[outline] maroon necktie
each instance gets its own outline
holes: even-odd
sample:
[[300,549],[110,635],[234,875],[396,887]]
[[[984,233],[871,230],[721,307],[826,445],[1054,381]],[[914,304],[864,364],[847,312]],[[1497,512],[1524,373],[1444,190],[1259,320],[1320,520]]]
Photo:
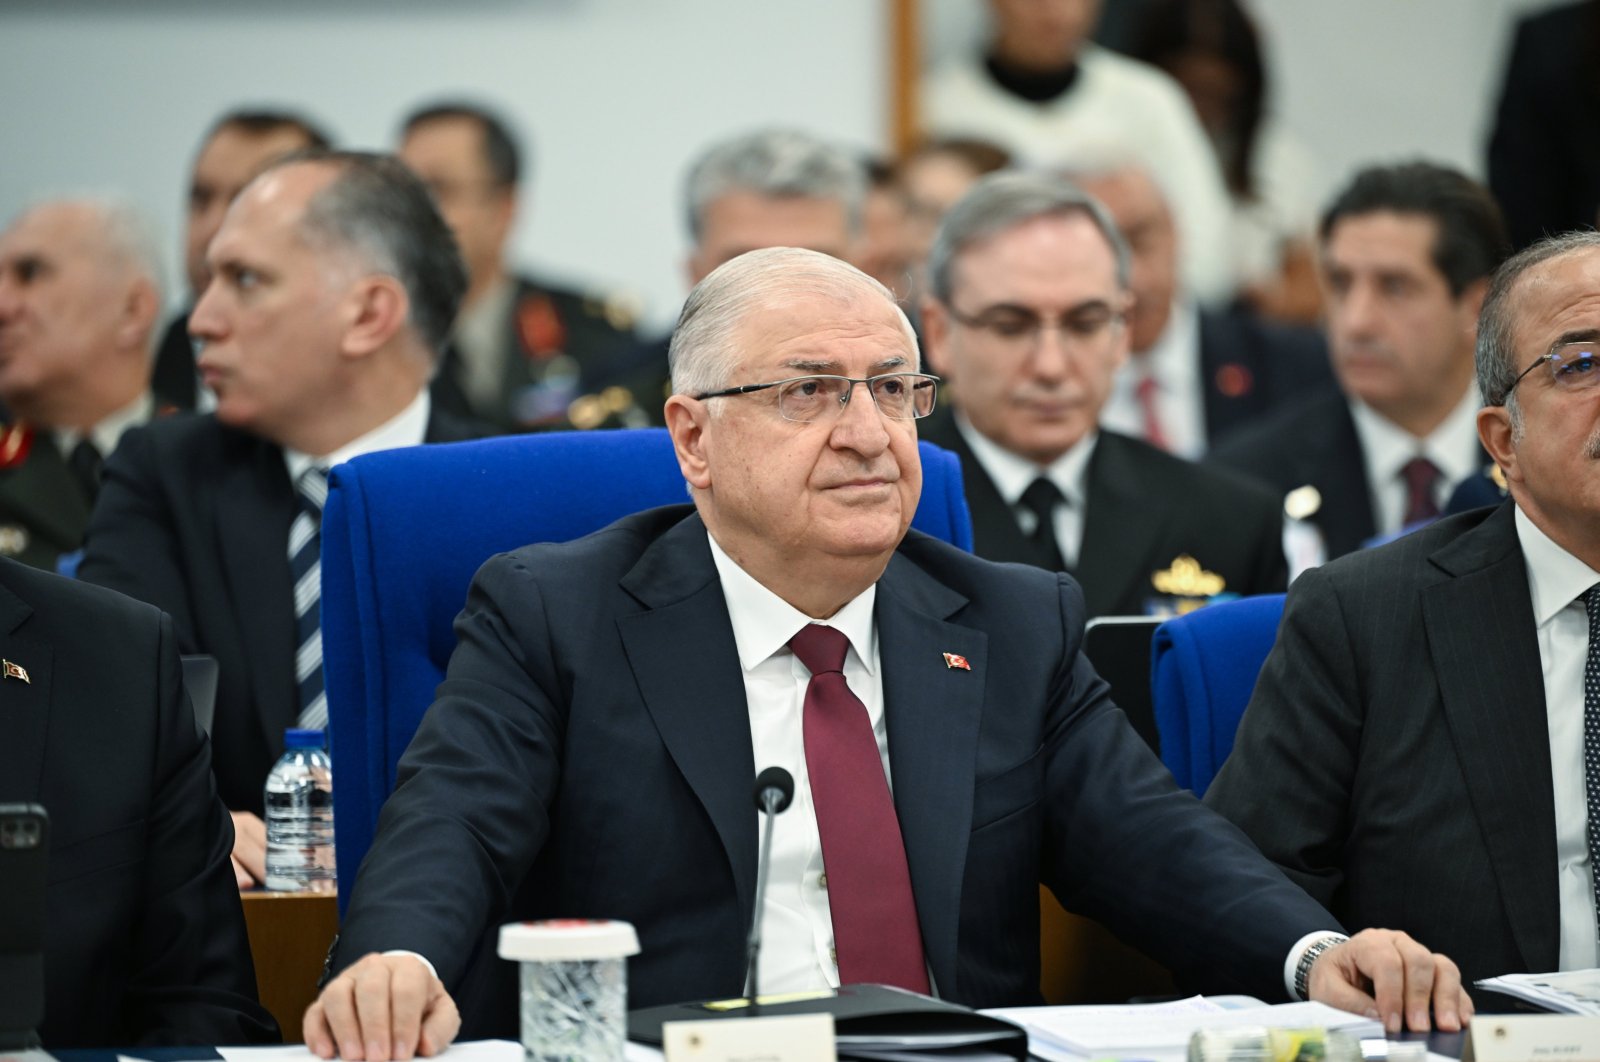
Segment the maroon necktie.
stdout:
[[1401,468],[1401,475],[1407,487],[1407,505],[1401,526],[1408,526],[1426,520],[1430,520],[1440,515],[1440,509],[1434,494],[1434,488],[1442,473],[1436,465],[1425,457],[1414,457]]
[[1159,385],[1153,377],[1143,376],[1136,385],[1136,396],[1140,406],[1143,422],[1143,434],[1145,441],[1162,450],[1171,451],[1171,446],[1162,425],[1158,404]]
[[904,846],[871,722],[863,703],[850,691],[842,671],[848,645],[846,635],[834,628],[810,623],[790,640],[789,647],[812,674],[804,699],[803,726],[807,768],[822,848],[840,984],[881,983],[929,993],[929,983]]

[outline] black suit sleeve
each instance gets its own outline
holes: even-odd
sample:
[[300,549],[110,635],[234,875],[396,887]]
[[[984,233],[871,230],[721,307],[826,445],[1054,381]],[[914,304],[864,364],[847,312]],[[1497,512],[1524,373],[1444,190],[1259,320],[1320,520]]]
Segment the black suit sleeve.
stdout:
[[363,863],[330,968],[334,974],[369,952],[403,948],[427,957],[452,992],[458,986],[484,928],[503,913],[548,835],[560,776],[566,702],[555,687],[564,666],[552,657],[551,624],[538,580],[516,556],[493,557],[476,576],[455,626],[457,645],[435,699],[399,765],[396,789],[382,809],[372,849]]
[[1265,861],[1242,833],[1177,786],[1170,775],[1111,702],[1108,688],[1075,647],[1081,644],[1083,607],[1075,583],[1061,577],[1061,614],[1069,650],[1058,671],[1044,745],[1046,797],[1054,813],[1046,817],[1045,880],[1066,907],[1094,918],[1125,940],[1169,965],[1184,981],[1214,991],[1241,991],[1272,1000],[1286,997],[1281,968],[1293,944],[1310,931],[1339,928],[1336,919]]
[[172,617],[181,653],[201,653],[178,533],[158,470],[158,461],[148,429],[138,428],[128,431],[109,461],[90,523],[78,577],[154,605]]
[[1235,823],[1293,880],[1326,906],[1336,909],[1344,878],[1342,859],[1363,723],[1358,687],[1359,671],[1344,619],[1343,606],[1325,573],[1315,568],[1301,575],[1290,595],[1277,642],[1267,660],[1238,731],[1233,751],[1207,792],[1206,803]]
[[134,928],[136,965],[131,972],[123,1002],[126,1025],[140,1044],[228,1044],[278,1042],[277,1028],[271,1017],[256,1002],[256,987],[240,901],[230,862],[233,834],[230,818],[217,794],[210,767],[210,752],[183,692],[178,656],[170,623],[164,616],[160,623],[155,721],[160,731],[147,824],[141,913]]

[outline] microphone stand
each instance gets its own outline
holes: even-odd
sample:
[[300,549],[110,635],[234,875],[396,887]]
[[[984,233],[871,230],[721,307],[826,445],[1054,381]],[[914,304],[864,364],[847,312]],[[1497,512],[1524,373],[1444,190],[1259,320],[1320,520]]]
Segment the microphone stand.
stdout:
[[760,794],[761,808],[765,815],[765,828],[759,860],[754,902],[754,915],[747,945],[747,980],[746,984],[747,1014],[757,1016],[759,1009],[758,995],[758,966],[762,932],[761,927],[765,891],[767,883],[775,817],[784,795],[775,787],[769,787]]

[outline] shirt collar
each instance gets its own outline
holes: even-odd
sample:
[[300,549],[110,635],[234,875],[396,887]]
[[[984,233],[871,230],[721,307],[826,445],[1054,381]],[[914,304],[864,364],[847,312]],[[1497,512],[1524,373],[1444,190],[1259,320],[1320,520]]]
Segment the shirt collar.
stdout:
[[1549,538],[1519,507],[1514,507],[1515,527],[1526,565],[1533,609],[1537,626],[1543,626],[1600,580],[1600,574]]
[[1469,385],[1458,404],[1431,434],[1418,439],[1358,399],[1349,398],[1350,411],[1362,445],[1367,467],[1374,482],[1388,482],[1396,477],[1407,462],[1417,457],[1425,457],[1438,467],[1447,482],[1456,483],[1476,473],[1480,463],[1475,415],[1482,404],[1475,384]]
[[86,436],[104,458],[113,453],[123,433],[129,428],[149,420],[154,408],[154,399],[149,391],[140,394],[133,402],[110,414],[85,432],[68,429],[59,429],[53,434],[62,454],[70,454]]
[[1183,394],[1199,376],[1199,319],[1194,304],[1188,299],[1174,300],[1166,328],[1153,345],[1141,355],[1130,355],[1128,362],[1132,372],[1124,373],[1135,382],[1147,375],[1156,380],[1162,391]]
[[424,441],[431,412],[431,402],[428,389],[424,387],[412,401],[394,417],[351,442],[327,455],[312,455],[287,448],[283,450],[285,463],[292,483],[297,483],[306,469],[314,465],[327,469],[368,453],[419,445]]
[[[711,554],[719,575],[732,626],[741,666],[747,673],[787,645],[789,640],[812,620],[758,581],[735,562],[708,532]],[[876,633],[873,618],[876,588],[875,582],[824,622],[841,631],[869,674],[874,672],[876,657]]]
[[954,418],[956,426],[977,460],[994,483],[1002,498],[1008,505],[1015,506],[1030,484],[1042,475],[1051,480],[1061,492],[1071,507],[1082,507],[1086,495],[1087,467],[1098,439],[1098,432],[1092,430],[1067,451],[1047,466],[1041,466],[1004,448],[973,427],[963,414],[957,411]]

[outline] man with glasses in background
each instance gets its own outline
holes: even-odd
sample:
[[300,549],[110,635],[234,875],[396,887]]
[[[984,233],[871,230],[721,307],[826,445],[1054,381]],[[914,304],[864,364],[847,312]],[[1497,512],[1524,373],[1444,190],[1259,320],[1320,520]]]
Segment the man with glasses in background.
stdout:
[[1510,501],[1441,521],[1385,547],[1351,555],[1300,576],[1290,594],[1282,628],[1241,724],[1233,752],[1205,799],[1241,826],[1275,863],[1352,927],[1398,927],[1454,955],[1467,981],[1508,973],[1580,969],[1599,966],[1594,889],[1600,831],[1600,449],[1600,236],[1592,232],[1547,239],[1506,262],[1492,278],[1477,329],[1476,374],[1486,405],[1476,414],[1477,435],[1506,478]]
[[1278,502],[1267,490],[1178,458],[1135,438],[1100,429],[1098,422],[1116,372],[1128,357],[1129,257],[1124,242],[1101,206],[1064,178],[1003,172],[983,179],[948,213],[932,248],[928,272],[931,291],[921,310],[930,365],[947,379],[952,408],[929,421],[921,436],[955,451],[961,459],[977,554],[993,560],[1016,561],[1073,574],[1082,587],[1090,616],[1178,612],[1215,595],[1282,591],[1286,577]]
[[1332,1004],[1427,1024],[1430,1000],[1443,1029],[1468,1017],[1450,962],[1401,935],[1375,931],[1339,944],[1330,915],[1281,878],[1237,832],[1181,791],[1125,720],[1081,653],[1082,599],[1070,579],[1023,566],[993,564],[908,528],[922,488],[916,422],[934,407],[935,379],[920,372],[913,331],[889,290],[843,262],[815,251],[776,247],[740,256],[712,272],[690,295],[672,339],[668,425],[693,503],[640,512],[576,542],[534,544],[490,560],[473,580],[447,675],[404,758],[329,964],[336,975],[305,1017],[306,1044],[320,1056],[375,1060],[438,1053],[456,1036],[508,1035],[517,1022],[516,969],[493,954],[498,923],[527,917],[618,917],[636,925],[643,951],[629,962],[629,1005],[736,996],[744,989],[757,860],[757,819],[750,795],[758,768],[781,766],[796,779],[793,806],[775,821],[763,925],[762,992],[821,990],[857,982],[887,983],[981,1007],[1038,1002],[1038,883],[1204,983],[1279,998],[1296,987]]

